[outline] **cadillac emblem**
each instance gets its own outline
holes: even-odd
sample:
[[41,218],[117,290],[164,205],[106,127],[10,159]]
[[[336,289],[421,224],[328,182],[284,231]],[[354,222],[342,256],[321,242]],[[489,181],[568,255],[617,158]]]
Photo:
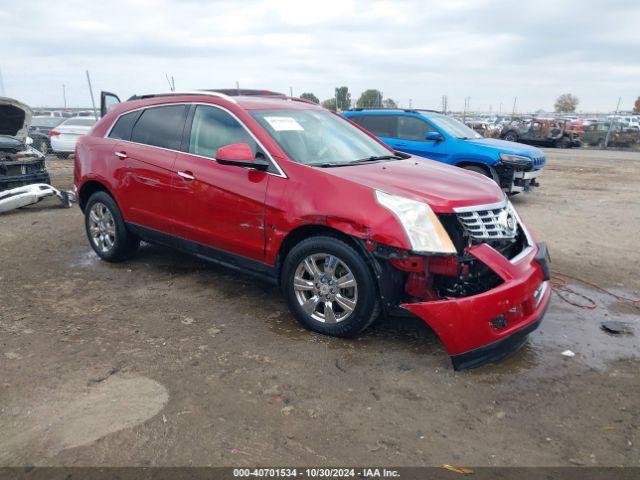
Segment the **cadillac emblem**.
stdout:
[[510,235],[514,235],[516,232],[516,221],[513,215],[508,210],[504,210],[498,215],[497,222],[500,227],[506,234]]

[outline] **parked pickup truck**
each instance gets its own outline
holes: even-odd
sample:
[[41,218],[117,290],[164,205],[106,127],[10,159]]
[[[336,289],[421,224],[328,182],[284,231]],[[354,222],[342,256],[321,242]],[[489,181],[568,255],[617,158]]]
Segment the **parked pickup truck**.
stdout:
[[506,193],[511,194],[527,191],[539,185],[537,180],[545,163],[545,157],[542,151],[534,147],[492,138],[485,138],[458,120],[434,111],[403,109],[356,109],[342,112],[342,115],[375,135],[386,144],[395,150],[435,160],[483,174],[493,179]]

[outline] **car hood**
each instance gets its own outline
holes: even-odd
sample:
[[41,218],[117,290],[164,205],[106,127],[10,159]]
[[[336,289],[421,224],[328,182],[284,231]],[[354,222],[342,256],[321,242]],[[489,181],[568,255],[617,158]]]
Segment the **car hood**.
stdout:
[[505,153],[517,155],[521,155],[533,158],[543,157],[544,155],[542,151],[535,147],[519,143],[490,138],[482,138],[478,139],[473,139],[463,140],[467,143],[482,147],[488,149],[493,150],[497,153]]
[[505,195],[494,181],[483,175],[447,165],[439,162],[413,156],[411,159],[390,161],[322,169],[328,174],[375,189],[425,202],[436,212],[451,213],[455,207],[492,204],[504,201]]
[[0,135],[2,135],[14,137],[22,141],[26,140],[28,129],[33,113],[30,107],[25,104],[14,99],[4,97],[0,97]]

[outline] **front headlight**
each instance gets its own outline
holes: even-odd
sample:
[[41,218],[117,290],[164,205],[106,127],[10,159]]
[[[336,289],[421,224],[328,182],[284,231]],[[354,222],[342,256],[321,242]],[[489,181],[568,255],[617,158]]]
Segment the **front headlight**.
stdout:
[[532,166],[532,160],[528,157],[524,156],[501,153],[499,156],[502,162],[502,163],[513,166],[522,167],[528,167]]
[[401,224],[407,236],[413,251],[423,253],[456,254],[456,249],[440,221],[430,207],[425,203],[375,190],[376,199],[378,203],[393,213]]

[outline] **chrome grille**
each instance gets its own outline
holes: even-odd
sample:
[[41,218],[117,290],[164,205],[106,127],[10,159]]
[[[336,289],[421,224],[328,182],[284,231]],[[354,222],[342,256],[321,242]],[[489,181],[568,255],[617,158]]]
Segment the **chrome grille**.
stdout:
[[457,217],[466,232],[471,238],[479,240],[498,239],[511,239],[516,237],[518,229],[518,223],[516,215],[508,205],[501,205],[495,208],[486,208],[481,207],[477,210],[467,209],[457,211]]

